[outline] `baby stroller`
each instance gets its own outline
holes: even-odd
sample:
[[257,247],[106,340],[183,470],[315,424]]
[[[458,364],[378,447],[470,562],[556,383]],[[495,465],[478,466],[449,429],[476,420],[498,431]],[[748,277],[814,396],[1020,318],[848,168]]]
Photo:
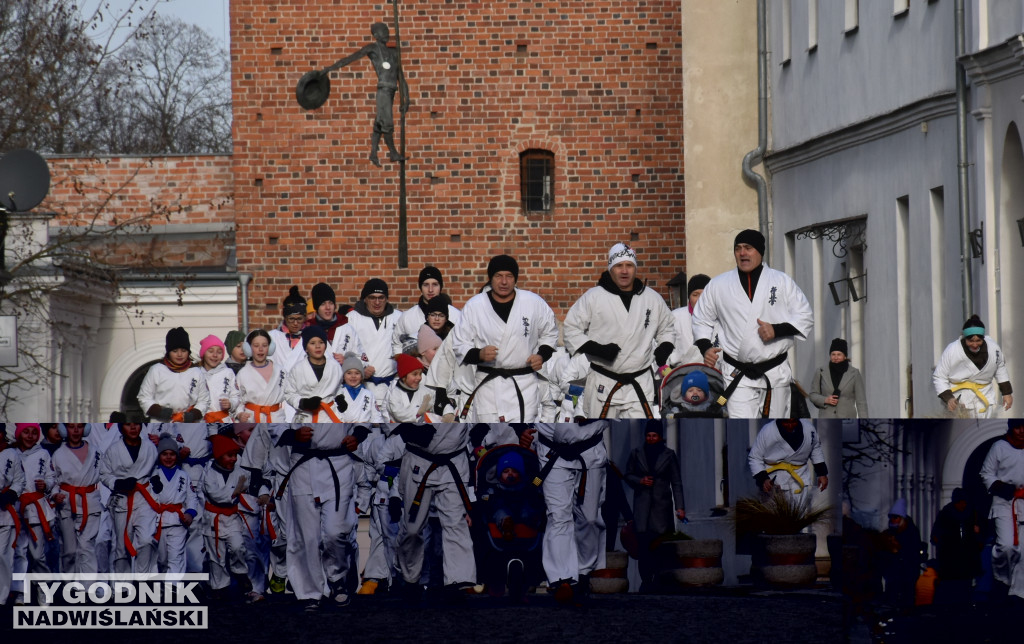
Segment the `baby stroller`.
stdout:
[[[661,412],[662,418],[727,418],[726,409],[716,401],[725,393],[724,377],[718,369],[699,363],[680,365],[664,376],[660,388]],[[703,385],[707,390],[707,398],[699,403],[684,398],[685,391],[692,385]]]
[[[503,596],[506,585],[512,601],[523,602],[528,587],[539,583],[543,575],[540,554],[546,519],[546,509],[541,489],[533,483],[540,470],[536,452],[511,444],[494,447],[481,456],[476,467],[477,501],[474,505],[473,525],[477,530],[482,578],[493,596]],[[505,471],[511,468],[519,473],[514,477]]]

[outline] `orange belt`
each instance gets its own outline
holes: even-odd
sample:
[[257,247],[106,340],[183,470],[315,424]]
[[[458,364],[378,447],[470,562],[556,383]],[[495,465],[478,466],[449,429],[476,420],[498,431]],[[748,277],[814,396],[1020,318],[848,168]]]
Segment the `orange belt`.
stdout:
[[194,406],[191,406],[181,412],[177,412],[171,415],[171,422],[176,422],[180,423],[184,422],[184,415],[185,413],[194,409]]
[[69,497],[70,506],[72,514],[77,514],[76,503],[75,498],[80,495],[82,499],[82,521],[78,531],[83,532],[86,525],[88,516],[88,505],[87,494],[94,492],[97,488],[96,484],[88,486],[73,486],[67,483],[60,483],[59,488],[67,492]]
[[[23,493],[19,498],[23,514],[26,505],[35,505],[42,530],[47,540],[51,540],[54,538],[51,527],[44,513],[40,501],[45,497],[43,492],[36,491]],[[33,542],[38,541],[26,517],[22,517],[25,518],[26,528]]]
[[340,418],[333,412],[332,407],[334,405],[333,401],[329,402],[321,401],[319,410],[312,412],[312,418],[310,422],[317,423],[319,414],[322,410],[330,418],[332,422],[337,423],[341,422]]
[[[264,509],[264,520],[268,535],[271,540],[276,540],[277,536],[272,524],[269,503]],[[241,505],[255,515],[257,511],[253,509],[246,500],[244,496],[240,496],[239,501]],[[246,526],[249,531],[251,536],[255,538],[247,521]],[[262,528],[260,532],[262,533]]]
[[184,513],[182,512],[183,504],[179,503],[158,503],[155,509],[159,515],[158,525],[155,535],[156,540],[159,541],[162,530],[162,516],[164,512],[174,512],[179,516],[184,526]]
[[[7,510],[12,517],[15,531],[15,537],[11,548],[16,548],[17,544],[17,539],[21,529],[21,523],[17,512],[13,504],[8,505]],[[9,486],[0,490],[0,493],[4,493],[10,490]]]
[[[159,508],[160,506],[150,494],[148,490],[148,483],[136,482],[135,488],[131,494],[127,496],[127,513],[124,532],[123,536],[126,550],[132,557],[137,556],[137,551],[131,542],[129,532],[130,522],[133,511],[135,492],[140,493],[152,509],[159,514]],[[155,538],[159,540],[159,526]]]
[[[206,510],[214,514],[214,520],[213,524],[215,541],[215,555],[220,560],[219,549],[219,522],[220,516],[228,516],[238,514],[238,505],[223,507],[215,505],[207,501],[204,506]],[[249,524],[246,523],[247,529]]]
[[207,412],[204,417],[205,422],[210,423],[218,423],[229,417],[228,412],[222,411],[215,411]]
[[[244,407],[254,412],[255,417],[254,417],[253,422],[272,422],[271,414],[281,409],[281,405],[277,404],[268,406],[257,405],[254,403],[246,403]],[[261,416],[265,416],[265,420],[261,420]]]

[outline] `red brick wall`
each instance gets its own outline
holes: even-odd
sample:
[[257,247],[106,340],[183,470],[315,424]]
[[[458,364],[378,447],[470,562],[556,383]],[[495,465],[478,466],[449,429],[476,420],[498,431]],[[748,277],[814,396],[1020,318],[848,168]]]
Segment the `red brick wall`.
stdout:
[[[665,282],[684,268],[684,217],[682,71],[679,0],[567,2],[450,2],[406,0],[399,4],[403,63],[410,88],[411,106],[406,118],[409,268],[397,268],[398,165],[377,169],[367,161],[377,78],[366,58],[332,74],[332,96],[321,109],[305,113],[295,101],[295,83],[305,71],[324,67],[370,42],[369,25],[381,20],[393,28],[391,4],[332,0],[232,0],[231,12],[234,119],[233,170],[239,270],[252,272],[252,325],[278,322],[281,302],[293,282],[305,293],[321,279],[335,287],[340,302],[354,301],[367,277],[383,277],[391,286],[391,302],[404,309],[416,298],[416,275],[425,263],[437,264],[445,274],[446,289],[459,306],[483,284],[488,258],[501,252],[516,256],[521,266],[520,285],[544,296],[560,318],[603,269],[607,249],[617,241],[632,241],[642,261],[640,271],[666,296]],[[555,210],[548,215],[525,217],[519,206],[518,154],[533,146],[553,151],[556,162]]]

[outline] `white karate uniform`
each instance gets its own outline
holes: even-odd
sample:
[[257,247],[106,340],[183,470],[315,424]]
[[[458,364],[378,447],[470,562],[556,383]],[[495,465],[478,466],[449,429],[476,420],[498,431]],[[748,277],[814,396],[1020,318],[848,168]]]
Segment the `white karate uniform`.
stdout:
[[344,355],[350,352],[356,354],[364,363],[369,360],[355,326],[350,323],[347,323],[337,328],[336,326],[333,340],[329,341],[326,355],[335,356],[340,356],[338,359],[339,364],[343,362]]
[[[783,437],[775,421],[771,422],[761,428],[748,455],[748,466],[753,477],[762,471],[767,472],[775,485],[782,489],[795,501],[809,508],[817,491],[817,478],[813,464],[826,462],[815,427],[810,421],[800,420],[803,431],[803,440],[799,448],[794,450]],[[792,473],[789,468],[796,469]]]
[[[262,423],[253,431],[239,460],[239,466],[260,468],[271,494],[275,494],[282,480],[290,468],[291,453],[288,447],[276,445],[279,439],[289,426],[282,423]],[[273,499],[273,508],[269,511],[270,526],[267,526],[265,516],[263,527],[270,539],[269,550],[269,568],[275,576],[282,578],[287,576],[286,551],[287,553],[288,499],[287,494],[280,498]]]
[[[594,445],[580,454],[582,460],[559,458],[543,482],[542,489],[547,507],[548,521],[542,544],[543,565],[550,585],[562,581],[574,581],[606,565],[605,549],[606,531],[601,511],[606,489],[608,453],[603,438],[610,425],[607,421],[598,421],[585,424],[560,424],[540,423],[536,424],[537,438],[533,446],[537,452],[541,469],[545,467],[552,456],[552,443],[556,452],[561,445],[571,449],[573,445],[601,437]],[[587,478],[582,504],[578,499],[585,464]]]
[[544,381],[542,385],[545,389],[537,419],[542,422],[574,422],[576,416],[584,416],[582,395],[576,401],[569,394],[570,387],[574,381],[585,380],[590,372],[590,362],[586,354],[578,353],[570,358],[564,347],[559,347],[538,373]]
[[84,462],[79,459],[75,451],[65,443],[55,451],[51,458],[56,484],[54,494],[63,494],[66,498],[56,507],[62,540],[62,572],[97,573],[98,569],[96,542],[100,527],[103,504],[99,485],[102,454],[92,442],[86,439],[78,450],[88,450]]
[[173,372],[162,363],[158,362],[150,367],[139,389],[138,400],[144,414],[154,405],[168,407],[175,413],[182,412],[193,407],[202,414],[211,410],[209,390],[205,383],[204,369],[197,367],[192,367],[180,373]]
[[226,398],[229,402],[229,406],[226,412],[228,416],[219,420],[206,419],[210,422],[233,422],[232,413],[239,405],[239,393],[236,383],[235,372],[223,361],[211,370],[200,368],[205,377],[210,401],[207,413],[213,413],[222,411],[220,400]]
[[484,367],[515,370],[527,367],[527,359],[545,345],[553,349],[557,346],[558,329],[554,314],[545,301],[535,293],[517,288],[507,323],[494,311],[487,293],[477,294],[466,303],[460,323],[449,335],[458,365],[463,363],[470,350],[494,345],[498,348],[497,360],[477,365],[474,383],[475,394],[468,412],[463,417],[463,410],[457,410],[458,416],[470,422],[531,422],[535,420],[543,393],[535,373],[493,378],[481,386],[486,376]]
[[340,412],[339,417],[342,422],[366,422],[383,423],[387,422],[386,417],[379,411],[373,390],[366,386],[359,387],[356,397],[352,397],[346,386],[342,385],[337,393],[344,396],[347,406],[345,412]]
[[[189,530],[181,521],[181,515],[190,510],[195,522],[200,513],[202,502],[187,471],[180,467],[175,467],[169,480],[161,467],[157,466],[150,480],[152,495],[161,506],[159,521],[161,536],[157,546],[158,570],[174,575],[187,572],[186,546]],[[152,488],[152,479],[158,477],[163,487],[159,493]],[[196,530],[200,531],[198,524]]]
[[[796,337],[777,338],[765,344],[758,335],[758,319],[770,323],[790,323],[804,339],[809,336],[814,324],[812,308],[794,280],[784,273],[764,266],[751,302],[741,284],[737,269],[712,278],[695,306],[692,322],[694,340],[704,339],[712,341],[716,331],[724,354],[742,363],[761,363],[787,352],[795,345]],[[744,377],[726,404],[730,418],[758,418],[768,389],[763,378],[754,380]],[[788,360],[766,372],[773,394],[768,416],[776,418],[789,416],[791,373]],[[726,387],[731,381],[735,369],[726,362],[724,374]]]
[[[278,363],[271,358],[266,367],[258,368],[249,362],[241,368],[236,376],[236,381],[238,388],[238,406],[233,413],[236,418],[243,413],[249,413],[248,422],[284,422],[287,417],[285,401],[284,385],[287,372],[280,367]],[[266,412],[258,413],[257,407],[265,407],[272,408],[276,406],[278,409],[269,411],[269,418]],[[265,380],[261,372],[270,369],[270,380]]]
[[[230,584],[232,575],[244,575],[248,572],[247,559],[248,555],[242,535],[248,528],[238,510],[239,498],[232,493],[242,477],[248,478],[248,473],[237,466],[229,472],[222,471],[215,463],[210,465],[204,480],[203,489],[205,499],[203,529],[207,553],[210,564],[210,586],[214,589],[226,588]],[[218,512],[215,508],[219,508],[223,512]]]
[[135,478],[139,484],[148,487],[148,480],[157,461],[156,447],[143,434],[137,458],[133,461],[122,439],[113,441],[101,458],[100,469],[101,482],[112,492],[108,504],[114,524],[114,536],[116,540],[113,555],[113,571],[117,573],[132,573],[133,560],[126,547],[125,538],[126,533],[138,553],[134,560],[136,573],[157,571],[155,533],[158,521],[157,514],[138,490],[131,492],[132,502],[132,516],[128,517],[128,495],[114,491],[115,480],[126,478]]
[[612,397],[606,413],[601,414],[617,380],[594,370],[596,366],[624,376],[631,374],[640,387],[654,417],[658,417],[652,368],[655,348],[666,342],[676,344],[673,316],[663,298],[651,288],[645,288],[632,296],[629,309],[625,308],[620,296],[599,285],[590,289],[573,304],[566,316],[563,328],[563,337],[566,348],[571,355],[577,353],[586,342],[593,341],[599,344],[615,343],[621,348],[612,362],[589,355],[592,367],[586,381],[584,397],[584,410],[588,418],[645,418],[647,415],[633,384],[621,385]]
[[[467,449],[471,424],[439,424],[432,426],[436,431],[427,446],[407,444],[400,470],[400,487],[405,506],[399,531],[399,566],[405,583],[419,584],[423,569],[426,544],[425,531],[430,515],[429,508],[436,507],[442,530],[441,536],[445,585],[476,583],[476,567],[470,530],[466,520],[466,508],[450,467],[442,464],[425,478],[433,462],[417,454],[413,450],[424,452],[442,457],[448,455],[463,484],[469,480],[469,462]],[[410,517],[410,510],[421,484],[425,479],[424,493],[415,517]]]
[[[291,448],[289,477],[285,489],[290,505],[287,550],[287,575],[298,600],[318,599],[343,589],[349,570],[351,547],[351,533],[357,528],[357,518],[354,511],[354,498],[357,475],[354,461],[349,454],[331,455],[330,451],[341,447],[344,439],[352,433],[352,426],[347,424],[315,424],[310,443]],[[313,454],[313,458],[303,458],[307,454]]]
[[[301,337],[297,338],[288,338],[286,328],[282,327],[268,331],[275,348],[273,355],[268,358],[274,361],[286,372],[297,362],[305,359],[306,353],[302,345]],[[291,343],[294,339],[294,345]]]
[[[994,522],[996,540],[992,550],[992,566],[995,579],[1008,585],[1010,594],[1024,598],[1024,518],[1024,499],[1016,498],[1010,501],[993,494],[989,516]],[[980,476],[987,490],[998,480],[1019,487],[1024,486],[1024,449],[1016,449],[1006,440],[998,440],[992,445],[981,467]],[[1014,509],[1016,510],[1018,545],[1014,545]]]
[[396,497],[400,499],[397,467],[387,465],[403,458],[404,452],[404,442],[398,437],[387,438],[379,428],[374,428],[360,448],[369,481],[374,487],[367,509],[370,516],[369,536],[370,544],[363,575],[364,580],[375,580],[386,581],[390,587],[398,572],[398,548],[399,522],[391,520],[389,505],[391,498]]
[[[423,311],[418,304],[403,312],[401,317],[395,325],[392,341],[392,355],[402,354],[404,344],[408,341],[416,342],[421,327],[427,321]],[[461,318],[461,311],[452,305],[448,305],[448,319],[454,326],[458,325]]]
[[984,367],[980,369],[967,356],[960,339],[950,343],[944,350],[933,373],[933,384],[937,395],[963,384],[980,387],[980,393],[963,387],[953,392],[955,397],[969,412],[971,418],[992,418],[1001,407],[1002,397],[995,383],[1002,382],[1009,382],[1009,375],[1005,365],[1004,355],[999,345],[990,336],[983,336],[987,348],[988,360]]
[[[18,537],[17,527],[20,522],[20,518],[16,518],[18,510],[18,502],[16,498],[7,508],[0,509],[0,604],[6,603],[11,590],[13,569],[14,551],[13,545]],[[11,491],[20,496],[25,490],[25,478],[24,471],[21,465],[20,452],[17,448],[9,448],[0,452],[0,492]]]
[[703,364],[703,356],[693,343],[692,316],[688,305],[673,310],[674,325],[676,336],[675,348],[669,358],[668,365],[674,367],[687,364]]
[[454,413],[459,413],[466,399],[475,386],[476,368],[472,365],[464,365],[459,363],[455,355],[453,344],[453,334],[449,333],[442,343],[424,374],[421,387],[432,391],[437,388],[444,388],[448,397],[452,402]]
[[[46,573],[51,572],[45,555],[48,539],[57,538],[59,527],[56,521],[56,515],[47,497],[53,490],[55,480],[49,453],[37,442],[33,447],[21,453],[21,462],[25,478],[25,486],[20,503],[22,526],[14,556],[13,572]],[[32,502],[26,502],[26,495],[38,495],[36,484],[37,479],[44,481],[45,488],[41,497]],[[17,580],[11,585],[14,591],[23,592],[23,582]],[[48,538],[44,532],[44,520],[48,526],[52,536]]]
[[[406,389],[397,378],[390,384],[388,398],[388,416],[391,423],[405,422],[429,422],[424,420],[425,415],[433,415],[433,392],[422,385],[416,390]],[[423,401],[428,398],[431,402],[423,415],[417,415]]]
[[353,310],[348,315],[349,324],[355,328],[364,349],[366,358],[363,363],[374,367],[373,380],[364,384],[373,390],[378,407],[382,414],[386,414],[388,386],[397,372],[397,366],[392,354],[392,339],[394,330],[403,314],[395,309],[381,317],[379,327],[372,316]]
[[296,410],[293,422],[331,422],[330,416],[323,411],[312,412],[299,409],[299,401],[304,398],[319,397],[332,408],[333,412],[337,415],[334,399],[343,383],[343,375],[340,364],[328,356],[324,368],[322,378],[318,381],[308,360],[303,360],[295,365],[286,375],[284,388],[286,401]]

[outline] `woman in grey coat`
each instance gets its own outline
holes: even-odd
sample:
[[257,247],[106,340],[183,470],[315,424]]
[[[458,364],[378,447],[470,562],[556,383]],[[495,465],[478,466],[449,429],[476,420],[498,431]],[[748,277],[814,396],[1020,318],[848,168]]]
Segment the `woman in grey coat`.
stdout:
[[682,521],[685,517],[683,492],[679,462],[676,453],[664,445],[663,428],[660,420],[649,422],[646,429],[644,445],[633,450],[629,458],[625,480],[634,489],[634,522],[640,545],[639,568],[645,587],[651,583],[655,572],[655,563],[651,546],[657,537],[675,531],[675,517]]
[[812,379],[810,397],[811,402],[819,409],[818,418],[869,418],[863,377],[860,372],[849,363],[847,342],[840,338],[835,338],[830,345],[830,362],[826,367],[820,368]]

